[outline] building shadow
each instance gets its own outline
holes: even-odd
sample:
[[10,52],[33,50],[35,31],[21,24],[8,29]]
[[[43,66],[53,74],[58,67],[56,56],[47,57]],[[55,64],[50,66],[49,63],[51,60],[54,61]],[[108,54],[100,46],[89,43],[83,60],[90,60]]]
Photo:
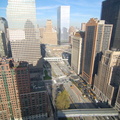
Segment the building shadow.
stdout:
[[50,117],[52,113],[51,108],[49,97],[45,84],[43,80],[43,70],[41,66],[41,63],[42,59],[39,59],[39,60],[36,66],[31,65],[33,64],[28,64],[28,62],[22,61],[18,62],[14,62],[14,60],[10,60],[9,63],[10,68],[15,72],[16,84],[16,91],[18,91],[17,101],[19,101],[18,104],[18,110],[17,112],[22,115],[21,116],[23,120],[34,120],[32,119],[39,120],[45,120]]
[[104,53],[100,52],[96,54],[94,63],[93,76],[92,87],[94,83],[94,79],[95,75],[96,74],[98,73],[98,69],[99,63],[101,60],[103,54]]
[[9,58],[12,57],[11,44],[9,40],[8,42],[8,56]]
[[70,104],[69,110],[70,109],[91,109],[95,108],[93,109],[98,108],[111,108],[111,106],[106,102],[102,102],[100,101],[96,103],[95,102],[93,103],[94,102],[90,103],[74,103]]
[[43,80],[45,84],[48,94],[51,106],[51,109],[54,119],[56,118],[56,110],[55,103],[54,99],[55,101],[55,95],[57,95],[53,93],[55,93],[55,87],[57,86],[54,86],[54,81],[52,79],[52,70],[51,65],[48,61],[44,60],[43,61]]
[[68,44],[69,40],[69,36],[68,29],[65,27],[63,27],[61,33],[60,37],[59,35],[60,39],[60,43],[61,45],[64,44]]
[[68,59],[68,62],[70,66],[71,64],[71,53],[67,52],[63,52],[62,55],[63,60],[64,59]]
[[0,57],[7,56],[7,48],[6,39],[6,35],[3,31],[1,34],[2,40],[1,38],[0,44],[2,44],[2,46],[0,46],[1,48],[0,53]]
[[52,68],[50,62],[44,59],[44,56],[45,58],[47,53],[46,50],[46,45],[45,44],[41,44],[40,46],[41,48],[41,52],[42,58],[43,62],[42,60],[43,66],[43,81],[45,85],[46,89],[48,93],[49,98],[51,107],[51,111],[54,112],[51,114],[54,114],[54,120],[56,118],[55,101],[54,103],[55,96],[53,95],[56,95],[52,93],[54,93],[54,87],[55,89],[54,85],[54,81],[52,79],[53,75],[52,77],[53,72],[52,74]]
[[46,55],[46,48],[45,44],[40,44],[41,52],[42,57],[45,57]]

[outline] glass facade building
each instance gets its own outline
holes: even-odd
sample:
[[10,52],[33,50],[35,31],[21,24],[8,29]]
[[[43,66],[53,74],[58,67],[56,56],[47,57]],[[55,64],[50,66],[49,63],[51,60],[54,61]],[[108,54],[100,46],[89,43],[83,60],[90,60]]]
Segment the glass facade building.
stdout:
[[101,16],[101,20],[105,20],[106,22],[106,24],[113,24],[113,28],[111,40],[110,47],[111,50],[112,48],[116,50],[120,50],[120,0],[106,0],[102,2],[102,9]]
[[6,32],[7,27],[8,29],[8,24],[5,18],[1,17],[0,18],[0,30],[4,32],[5,34]]
[[20,29],[24,29],[24,26],[27,20],[30,20],[34,25],[35,27],[36,23],[36,13],[35,0],[8,0],[7,13],[7,17],[9,25],[9,28]]
[[0,17],[0,56],[2,57],[3,56],[7,56],[8,55],[9,57],[9,51],[10,51],[9,47],[9,43],[7,37],[7,31],[8,25],[6,19],[2,17]]
[[0,32],[0,57],[6,56],[7,54],[7,49],[6,42],[5,35],[1,30]]
[[36,18],[36,11],[35,0],[8,0],[7,12],[7,16],[9,28],[8,30],[9,34],[9,38],[11,45],[12,53],[12,57],[13,57],[15,61],[27,61],[27,62],[35,64],[39,59],[41,57],[40,52],[39,35],[39,31],[37,27]]
[[58,44],[65,44],[69,43],[69,31],[70,17],[70,6],[61,6],[58,8],[57,19],[57,23],[58,37]]

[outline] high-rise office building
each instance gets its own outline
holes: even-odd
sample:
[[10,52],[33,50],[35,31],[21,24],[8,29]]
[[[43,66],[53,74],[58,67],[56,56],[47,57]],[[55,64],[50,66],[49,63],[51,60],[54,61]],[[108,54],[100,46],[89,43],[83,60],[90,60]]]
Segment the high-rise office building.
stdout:
[[61,44],[59,45],[64,44],[68,44],[69,42],[69,31],[70,17],[70,6],[61,6],[58,8],[57,19],[57,24],[58,38],[58,44]]
[[75,35],[76,31],[75,27],[71,26],[69,29],[69,42],[71,45],[72,41],[72,37]]
[[71,26],[70,25],[69,31],[69,35],[75,35],[76,31],[75,27]]
[[56,45],[57,45],[57,33],[55,29],[53,29],[52,22],[51,20],[47,20],[45,29],[43,33],[43,38],[41,40],[42,45],[43,44]]
[[[46,91],[44,83],[41,80],[40,76],[42,76],[38,70],[39,69],[31,69],[27,62],[14,62],[14,60],[12,59],[0,58],[1,59],[0,62],[0,120],[33,120],[40,119],[48,117],[50,107],[47,91]],[[39,75],[35,73],[38,71]]]
[[84,43],[84,50],[83,61],[82,76],[86,81],[87,83],[92,84],[93,84],[93,79],[95,73],[96,75],[98,68],[98,64],[102,54],[106,52],[104,51],[109,49],[109,47],[110,41],[112,29],[112,25],[108,24],[107,23],[106,25],[104,20],[100,20],[92,18],[91,18],[87,24],[86,25],[86,29]]
[[7,51],[6,40],[5,35],[3,31],[0,31],[0,57],[7,56]]
[[120,27],[120,11],[119,13],[120,9],[120,0],[106,0],[102,2],[102,8],[101,19],[106,21],[106,24],[113,24],[113,28],[111,40],[110,46],[111,50],[113,48],[119,50],[120,50],[120,33],[119,35]]
[[8,24],[5,18],[1,17],[0,18],[0,30],[4,32],[5,33],[6,33],[8,26]]
[[7,33],[8,25],[7,20],[5,18],[1,17],[0,18],[0,32],[1,30],[0,34],[1,38],[0,42],[1,46],[0,44],[1,48],[0,46],[1,50],[0,51],[2,52],[0,56],[10,56],[10,46],[7,35],[9,35]]
[[85,31],[86,29],[86,23],[81,23],[81,31]]
[[7,12],[7,16],[9,27],[8,32],[9,30],[9,38],[11,45],[12,53],[12,57],[13,57],[15,61],[26,61],[30,63],[35,64],[37,63],[37,60],[39,60],[41,56],[40,53],[39,35],[39,29],[37,28],[36,19],[36,13],[35,0],[8,0]]
[[71,66],[72,68],[78,75],[82,73],[82,64],[83,54],[84,40],[84,32],[78,31],[80,32],[76,32],[76,33],[72,38],[72,45],[71,60]]
[[96,94],[97,98],[102,101],[107,102],[111,105],[113,105],[114,107],[115,103],[116,103],[116,107],[117,105],[120,110],[120,105],[119,105],[120,103],[117,99],[117,102],[115,98],[120,99],[116,97],[118,96],[119,96],[119,92],[118,91],[120,84],[120,52],[118,51],[113,51],[107,50],[109,51],[106,51],[104,55],[102,57],[101,62],[100,60],[99,65],[98,74],[95,75],[95,77],[93,89]]

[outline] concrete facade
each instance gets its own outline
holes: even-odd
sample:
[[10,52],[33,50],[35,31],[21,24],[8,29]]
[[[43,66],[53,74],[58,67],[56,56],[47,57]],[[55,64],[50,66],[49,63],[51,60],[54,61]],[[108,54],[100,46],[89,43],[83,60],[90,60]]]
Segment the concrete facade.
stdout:
[[72,43],[72,39],[76,32],[76,31],[75,27],[71,26],[69,29],[69,43],[73,44]]
[[83,53],[84,39],[84,33],[82,32],[76,32],[76,33],[72,38],[72,47],[71,62],[71,66],[72,68],[78,75],[82,73],[82,65]]
[[81,23],[81,31],[85,31],[86,29],[86,23]]
[[75,35],[76,31],[75,27],[71,26],[69,29],[69,33],[70,37],[71,35]]
[[44,29],[42,34],[41,37],[42,35],[41,42],[43,44],[56,45],[57,45],[57,32],[53,29],[52,22],[51,20],[47,20],[45,29]]
[[119,107],[120,108],[118,100],[116,102],[116,98],[118,99],[120,98],[117,98],[117,94],[119,97],[118,87],[119,89],[120,81],[120,52],[118,51],[110,51],[110,50],[105,52],[105,55],[102,56],[102,60],[99,63],[98,75],[97,73],[95,76],[95,77],[93,89],[95,93],[98,98],[99,99],[104,102],[106,102],[113,106],[115,105],[115,102]]
[[115,106],[119,112],[120,110],[120,85],[119,88],[116,100]]
[[98,64],[101,58],[102,54],[104,54],[106,49],[107,51],[109,48],[110,41],[112,29],[112,25],[108,24],[107,23],[106,25],[104,20],[100,20],[92,18],[91,18],[87,24],[86,23],[86,28],[84,44],[84,50],[83,61],[82,76],[86,81],[89,84],[93,85],[94,81],[93,80],[94,75],[97,73],[98,68]]

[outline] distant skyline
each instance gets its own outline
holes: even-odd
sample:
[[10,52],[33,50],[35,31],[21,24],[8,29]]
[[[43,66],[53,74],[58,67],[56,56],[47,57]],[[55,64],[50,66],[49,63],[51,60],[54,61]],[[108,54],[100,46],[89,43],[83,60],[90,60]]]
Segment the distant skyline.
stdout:
[[[48,19],[52,20],[54,26],[56,27],[57,25],[57,8],[62,5],[69,5],[70,7],[70,26],[74,26],[80,28],[81,24],[81,23],[86,22],[91,18],[96,18],[100,19],[101,13],[101,9],[102,1],[105,1],[103,0],[36,0],[36,4],[37,22],[41,28],[42,27],[46,25],[47,18]],[[8,0],[0,0],[0,17],[5,17],[6,19],[6,9]]]

